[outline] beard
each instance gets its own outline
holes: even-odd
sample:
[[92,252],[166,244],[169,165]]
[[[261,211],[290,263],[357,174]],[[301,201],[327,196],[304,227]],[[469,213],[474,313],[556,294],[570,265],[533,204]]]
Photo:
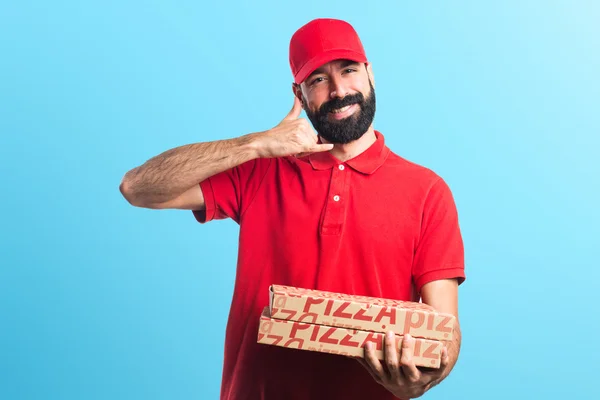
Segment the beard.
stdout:
[[[338,144],[346,144],[358,139],[364,135],[371,125],[374,118],[376,107],[376,100],[374,88],[370,80],[370,94],[366,99],[361,92],[352,95],[348,95],[341,99],[337,98],[324,103],[316,112],[313,112],[306,107],[305,111],[313,126],[319,135],[331,143]],[[351,115],[341,120],[330,120],[329,115],[330,111],[354,104],[358,104],[359,109]],[[308,104],[305,100],[303,104]]]

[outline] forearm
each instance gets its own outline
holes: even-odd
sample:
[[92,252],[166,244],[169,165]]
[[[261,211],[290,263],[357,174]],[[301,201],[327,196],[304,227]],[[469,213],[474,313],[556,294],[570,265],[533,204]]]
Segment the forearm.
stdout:
[[143,164],[127,172],[123,178],[121,185],[121,191],[130,203],[140,205],[164,202],[176,197],[194,185],[212,176],[250,160],[258,157],[253,134],[243,136],[232,139],[186,145],[168,150],[150,159]]

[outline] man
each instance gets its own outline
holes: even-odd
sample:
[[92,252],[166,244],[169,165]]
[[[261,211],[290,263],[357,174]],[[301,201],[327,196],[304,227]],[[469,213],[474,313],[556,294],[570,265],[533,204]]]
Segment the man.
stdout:
[[[166,151],[125,174],[120,190],[131,205],[156,209],[190,209],[199,223],[230,217],[240,225],[239,254],[234,292],[227,326],[221,399],[385,399],[418,397],[447,377],[457,360],[460,344],[460,329],[455,332],[456,339],[444,348],[441,369],[417,368],[412,359],[415,340],[407,335],[397,353],[393,336],[388,336],[384,362],[377,360],[371,347],[366,346],[364,359],[256,344],[260,312],[268,303],[268,285],[276,284],[428,303],[440,311],[458,315],[458,286],[465,279],[462,241],[452,194],[443,180],[432,171],[401,158],[385,146],[383,134],[372,127],[376,102],[372,69],[359,38],[352,26],[341,20],[315,19],[298,30],[291,39],[289,56],[293,77],[294,104],[288,115],[274,128],[227,140],[187,145]],[[300,115],[303,107],[318,135]]]

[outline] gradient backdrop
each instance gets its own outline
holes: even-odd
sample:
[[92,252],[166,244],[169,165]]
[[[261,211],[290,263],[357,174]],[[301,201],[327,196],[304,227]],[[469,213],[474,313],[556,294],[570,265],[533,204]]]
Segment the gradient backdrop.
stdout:
[[234,282],[238,227],[230,220],[199,226],[190,212],[136,209],[123,200],[117,188],[124,173],[160,152],[184,144],[232,137],[276,126],[292,106],[291,77],[287,60],[288,41],[297,28],[316,16],[348,19],[357,28],[374,66],[378,100],[376,125],[396,153],[435,170],[449,182],[458,206],[465,243],[468,279],[459,291],[464,339],[460,360],[450,378],[427,394],[427,399],[597,399],[599,346],[600,166],[600,4],[594,1],[420,2],[397,1],[215,2],[185,1],[17,1],[0,4],[0,172],[2,177],[0,248],[0,399],[216,399],[219,393],[224,331]]

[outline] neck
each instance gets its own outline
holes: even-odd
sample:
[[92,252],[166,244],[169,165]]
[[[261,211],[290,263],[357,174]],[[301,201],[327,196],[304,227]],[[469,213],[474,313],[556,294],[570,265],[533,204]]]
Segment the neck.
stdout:
[[[352,142],[345,144],[335,144],[333,149],[330,152],[334,157],[343,162],[353,158],[359,155],[366,150],[376,141],[376,137],[375,132],[373,126],[370,126],[366,133],[358,139]],[[322,143],[329,143],[325,139],[321,137]]]

